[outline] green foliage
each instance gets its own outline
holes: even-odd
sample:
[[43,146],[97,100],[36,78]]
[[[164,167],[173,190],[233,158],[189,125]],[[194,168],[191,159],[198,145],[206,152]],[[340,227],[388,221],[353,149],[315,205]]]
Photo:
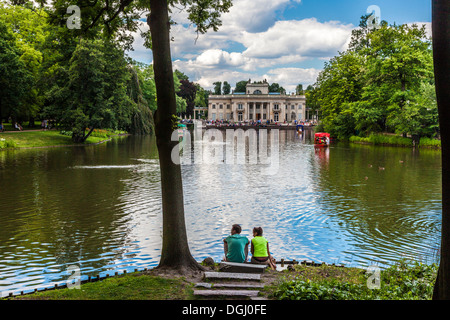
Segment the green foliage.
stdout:
[[127,84],[131,77],[123,52],[113,43],[100,40],[81,40],[72,55],[68,68],[66,81],[61,81],[61,85],[56,84],[52,92],[53,104],[45,109],[46,115],[57,120],[60,125],[72,131],[74,142],[82,142],[86,139],[85,128],[104,128],[125,129],[130,127],[131,121],[131,115],[134,104],[127,91]]
[[387,132],[433,137],[438,131],[438,116],[434,88],[431,43],[426,37],[425,28],[414,25],[389,25],[383,21],[379,29],[372,29],[367,26],[367,16],[361,20],[361,28],[353,31],[350,45],[348,50],[331,59],[320,74],[313,89],[307,93],[307,106],[315,110],[320,109],[323,123],[326,130],[338,138],[347,138],[353,135],[369,135],[370,133]]
[[405,138],[400,136],[392,135],[387,135],[377,134],[371,133],[368,137],[364,137],[352,136],[349,139],[350,142],[361,142],[368,143],[376,145],[384,145],[407,146],[411,146],[413,141],[409,138]]
[[12,32],[8,29],[6,24],[0,19],[0,118],[11,116],[16,119],[23,115],[27,110],[26,101],[33,84],[33,75],[27,68],[26,64],[21,58],[23,53],[17,45]]
[[7,28],[14,38],[10,40],[11,46],[13,41],[18,49],[20,57],[19,59],[27,73],[27,86],[23,82],[21,86],[25,85],[24,92],[16,98],[16,102],[9,109],[4,112],[3,116],[10,116],[20,119],[35,118],[43,105],[44,101],[40,88],[39,83],[41,75],[41,67],[44,57],[42,50],[42,45],[48,35],[49,29],[46,23],[47,13],[42,9],[33,9],[18,5],[7,6],[0,3],[0,20]]
[[433,148],[440,149],[441,147],[441,140],[430,138],[422,137],[421,139],[420,137],[419,147]]
[[3,138],[0,138],[0,150],[3,149],[10,148],[14,148],[18,145],[13,141],[11,140],[7,140]]
[[352,281],[346,280],[344,281],[335,277],[328,279],[313,280],[300,278],[290,279],[282,282],[274,293],[274,297],[280,300],[427,300],[431,299],[437,271],[437,265],[427,265],[417,262],[410,262],[403,260],[398,263],[380,272],[380,289],[368,289],[367,282],[371,273],[365,273],[363,277],[355,276]]

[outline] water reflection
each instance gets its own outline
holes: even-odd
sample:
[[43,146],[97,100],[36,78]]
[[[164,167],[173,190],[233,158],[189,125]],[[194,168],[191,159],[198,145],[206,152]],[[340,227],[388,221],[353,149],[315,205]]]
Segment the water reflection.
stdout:
[[[339,144],[326,148],[314,148],[310,131],[300,136],[293,131],[279,131],[279,167],[275,175],[263,175],[259,163],[195,162],[182,166],[186,219],[189,243],[192,253],[197,260],[210,256],[219,261],[223,256],[222,238],[228,234],[232,223],[240,223],[249,238],[253,226],[262,226],[275,258],[347,263],[352,265],[393,261],[404,255],[423,257],[429,254],[439,240],[441,201],[441,174],[440,153],[435,151]],[[158,264],[161,245],[161,211],[160,174],[154,137],[123,137],[92,147],[4,151],[0,152],[0,291],[4,292],[67,280],[67,266],[74,265],[79,267],[83,276],[118,270],[151,267]]]

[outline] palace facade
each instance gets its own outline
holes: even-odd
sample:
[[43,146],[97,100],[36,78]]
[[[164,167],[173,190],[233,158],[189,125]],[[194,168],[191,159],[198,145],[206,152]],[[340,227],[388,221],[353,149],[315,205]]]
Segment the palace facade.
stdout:
[[238,93],[234,92],[228,95],[209,95],[208,116],[208,120],[227,120],[236,122],[247,121],[254,121],[259,120],[264,121],[283,122],[302,121],[306,120],[306,99],[304,95],[289,95],[269,92],[269,83],[265,80],[261,83],[253,83],[249,80],[247,84],[245,93]]

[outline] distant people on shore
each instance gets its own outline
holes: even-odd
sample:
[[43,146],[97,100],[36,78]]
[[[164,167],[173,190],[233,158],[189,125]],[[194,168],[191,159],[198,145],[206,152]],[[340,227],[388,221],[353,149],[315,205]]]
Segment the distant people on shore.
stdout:
[[16,130],[22,131],[23,129],[21,125],[17,122],[15,122],[14,126]]
[[6,131],[5,130],[2,122],[0,122],[0,132]]
[[46,130],[49,129],[48,120],[42,120],[41,123],[41,128],[42,130]]
[[249,242],[248,238],[240,234],[242,230],[241,226],[237,224],[233,224],[231,230],[231,234],[223,240],[224,244],[224,250],[225,256],[224,261],[229,262],[243,263],[247,261],[248,253],[248,248]]
[[267,239],[263,235],[263,231],[262,227],[257,227],[253,228],[253,237],[251,243],[251,252],[252,254],[251,263],[256,264],[265,264],[269,265],[272,270],[276,270],[275,259],[271,256],[269,248],[269,243]]

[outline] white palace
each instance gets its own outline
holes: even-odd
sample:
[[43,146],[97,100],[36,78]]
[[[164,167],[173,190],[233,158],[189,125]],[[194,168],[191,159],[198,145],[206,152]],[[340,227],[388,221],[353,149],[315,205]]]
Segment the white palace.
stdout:
[[208,116],[208,120],[227,120],[236,122],[243,121],[251,121],[255,120],[281,122],[291,122],[295,120],[302,121],[306,120],[306,99],[304,95],[289,95],[277,93],[269,93],[269,83],[265,80],[261,83],[253,83],[249,80],[247,84],[245,93],[234,93],[227,95],[209,95]]

